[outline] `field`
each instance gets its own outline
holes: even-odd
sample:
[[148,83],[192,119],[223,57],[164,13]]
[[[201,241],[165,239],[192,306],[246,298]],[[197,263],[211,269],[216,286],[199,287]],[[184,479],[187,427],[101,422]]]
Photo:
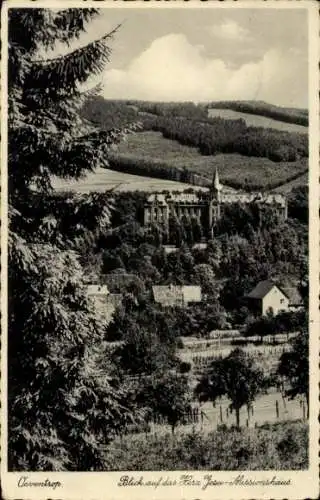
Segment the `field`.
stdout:
[[[74,191],[82,193],[95,192],[103,192],[107,190],[112,190],[117,192],[134,191],[142,191],[149,192],[167,190],[183,190],[189,188],[194,188],[194,186],[188,184],[167,180],[143,176],[133,175],[105,169],[99,168],[94,173],[90,173],[83,180],[69,182],[65,180],[61,180],[56,178],[52,179],[53,188],[57,191]],[[197,188],[201,190],[206,188]]]
[[306,172],[297,178],[286,183],[279,187],[274,189],[273,191],[285,194],[289,193],[291,190],[299,186],[308,184],[308,173]]
[[[274,189],[279,192],[288,192],[294,187],[306,183],[307,176],[306,171],[307,165],[306,161],[275,163],[266,158],[248,157],[235,154],[221,154],[214,156],[204,156],[198,153],[196,148],[181,145],[175,141],[163,138],[162,133],[149,131],[139,133],[129,136],[125,142],[121,143],[115,156],[122,158],[134,159],[137,163],[141,160],[153,162],[162,162],[168,166],[181,169],[185,168],[209,180],[218,167],[221,182],[237,187],[236,183],[243,183],[263,189],[270,183],[282,183],[283,185]],[[194,186],[185,183],[145,176],[99,168],[93,173],[88,174],[83,180],[70,182],[65,180],[53,179],[53,187],[59,191],[71,190],[79,192],[102,191],[113,189],[117,191],[129,191],[142,190],[148,192],[166,190],[182,190]],[[291,180],[297,174],[298,178]]]
[[161,435],[128,436],[112,444],[112,448],[106,448],[106,469],[111,470],[251,470],[299,470],[308,468],[308,425],[300,421],[261,425],[261,427],[237,430],[224,428],[207,434],[195,431],[182,435],[173,436],[168,433]]
[[246,181],[248,185],[254,185],[258,184],[263,189],[267,184],[288,181],[295,175],[303,174],[307,167],[307,162],[305,161],[275,163],[268,159],[264,158],[242,156],[238,154],[221,154],[214,156],[204,156],[199,153],[196,148],[181,145],[175,141],[163,138],[160,132],[152,132],[148,131],[139,133],[128,137],[127,141],[120,144],[118,151],[119,156],[139,160],[161,161],[166,163],[168,167],[185,168],[207,178],[211,179],[216,168],[218,168],[221,181],[227,183],[231,183],[238,182],[242,183]]
[[[229,355],[237,346],[230,343],[222,343],[220,346],[218,342],[214,345],[213,343],[210,347],[202,347],[202,349],[197,350],[181,349],[179,352],[180,358],[184,361],[193,365],[195,373],[201,373],[212,361],[214,359],[220,356],[225,357]],[[248,344],[241,347],[245,352],[253,356],[265,373],[269,373],[274,370],[279,362],[280,357],[284,352],[288,350],[288,344],[272,345],[265,344],[257,345],[248,342]]]
[[302,125],[291,123],[284,122],[267,117],[256,114],[258,115],[222,108],[210,108],[208,111],[208,116],[211,118],[219,117],[225,119],[244,119],[247,125],[248,126],[268,128],[272,128],[277,130],[291,132],[303,133],[308,134],[308,128]]

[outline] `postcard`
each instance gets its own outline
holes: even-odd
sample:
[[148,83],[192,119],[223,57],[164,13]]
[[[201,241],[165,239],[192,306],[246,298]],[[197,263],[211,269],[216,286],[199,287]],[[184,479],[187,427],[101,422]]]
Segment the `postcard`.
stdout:
[[319,498],[319,73],[319,19],[316,1],[213,1],[8,1],[2,5],[1,156],[1,317],[2,325],[1,484],[5,500],[89,500],[290,499]]

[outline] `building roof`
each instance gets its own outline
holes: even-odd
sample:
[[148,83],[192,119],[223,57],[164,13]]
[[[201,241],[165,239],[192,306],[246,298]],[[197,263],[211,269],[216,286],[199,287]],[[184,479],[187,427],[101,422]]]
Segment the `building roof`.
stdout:
[[298,306],[303,305],[303,300],[297,288],[295,287],[280,287],[281,291],[289,298],[289,305],[292,306]]
[[148,196],[147,201],[149,203],[156,203],[160,205],[167,205],[166,199],[165,195],[155,193]]
[[270,280],[263,280],[265,281],[260,281],[256,286],[250,293],[246,295],[246,297],[254,299],[261,299],[265,297],[270,291],[273,287],[278,287],[275,283]]
[[201,199],[205,198],[206,193],[199,191],[188,193],[190,192],[173,193],[169,193],[166,195],[154,193],[147,197],[147,203],[163,206],[165,206],[169,203],[176,203],[187,204],[198,203]]
[[170,303],[174,304],[176,303],[201,302],[201,286],[171,285],[156,285],[152,287],[153,294],[155,302],[163,304],[164,303]]
[[181,286],[167,285],[157,285],[152,287],[152,289],[155,302],[160,303],[166,303],[170,302],[174,303],[179,301],[183,302],[183,295],[182,291]]
[[243,204],[252,203],[258,203],[270,205],[278,205],[285,208],[286,202],[286,197],[280,194],[271,194],[255,192],[241,193],[233,192],[235,193],[230,193],[222,193],[221,202],[224,203],[245,203]]
[[93,295],[98,296],[105,296],[109,294],[110,293],[108,287],[105,285],[95,284],[91,284],[87,286],[87,294],[91,296]]
[[261,299],[265,297],[273,287],[277,287],[289,300],[289,306],[299,306],[303,305],[303,301],[301,296],[297,288],[293,286],[289,287],[285,287],[279,286],[271,280],[266,280],[259,282],[256,286],[250,293],[245,296],[253,299]]
[[201,302],[201,287],[199,286],[195,286],[191,285],[189,286],[183,286],[182,289],[183,294],[185,303],[186,302]]

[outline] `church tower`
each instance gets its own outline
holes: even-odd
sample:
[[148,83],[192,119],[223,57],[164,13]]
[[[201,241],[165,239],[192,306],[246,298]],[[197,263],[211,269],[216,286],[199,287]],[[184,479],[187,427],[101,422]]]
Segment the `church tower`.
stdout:
[[219,200],[220,202],[220,197],[221,185],[219,179],[218,169],[216,168],[213,178],[212,184],[212,188],[211,189],[214,194]]
[[221,212],[220,214],[221,191],[222,187],[220,183],[219,178],[218,170],[217,167],[213,176],[212,184],[210,190],[209,216],[209,229],[211,238],[213,238],[213,229],[216,223],[220,218]]

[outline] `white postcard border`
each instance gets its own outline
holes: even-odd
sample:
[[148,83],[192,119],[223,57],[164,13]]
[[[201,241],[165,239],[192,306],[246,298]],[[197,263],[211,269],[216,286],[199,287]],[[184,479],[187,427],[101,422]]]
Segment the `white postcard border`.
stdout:
[[[55,472],[15,473],[7,472],[7,423],[6,419],[7,407],[7,382],[6,378],[7,366],[6,350],[7,346],[7,293],[6,289],[7,275],[7,148],[4,138],[1,144],[1,215],[2,219],[1,236],[2,249],[1,256],[1,301],[2,309],[1,328],[2,332],[1,387],[2,401],[1,424],[1,479],[3,495],[6,500],[22,499],[43,500],[48,498],[55,499],[122,499],[142,500],[151,498],[155,500],[188,499],[270,499],[298,499],[318,497],[319,489],[318,471],[319,431],[318,417],[319,411],[319,236],[319,105],[318,97],[319,85],[318,63],[319,59],[319,16],[317,2],[305,0],[298,1],[274,1],[210,2],[174,0],[170,2],[116,0],[114,1],[68,1],[68,7],[130,8],[175,9],[179,8],[190,9],[194,8],[211,9],[248,8],[271,9],[307,9],[309,22],[309,136],[310,142],[309,167],[309,267],[310,289],[310,430],[309,445],[310,467],[305,471],[235,471],[115,472]],[[1,138],[7,137],[6,111],[7,87],[5,76],[7,71],[7,9],[11,7],[44,7],[49,8],[66,7],[66,1],[18,1],[12,0],[3,4],[1,23],[2,27],[1,94]],[[268,485],[243,486],[240,479],[234,485],[229,483],[242,476],[242,481],[290,481],[289,485],[276,486]],[[122,476],[132,476],[138,483],[141,476],[146,481],[155,481],[154,486],[120,486]],[[18,482],[45,482],[46,478],[51,483],[60,483],[60,486],[21,487]],[[181,485],[181,475],[192,476],[194,481],[200,480],[200,486]],[[211,475],[211,485],[204,489],[206,475]],[[164,486],[165,479],[178,482],[175,486]],[[162,485],[155,485],[162,477]],[[226,483],[214,485],[214,481]],[[21,481],[22,476],[29,478]]]

